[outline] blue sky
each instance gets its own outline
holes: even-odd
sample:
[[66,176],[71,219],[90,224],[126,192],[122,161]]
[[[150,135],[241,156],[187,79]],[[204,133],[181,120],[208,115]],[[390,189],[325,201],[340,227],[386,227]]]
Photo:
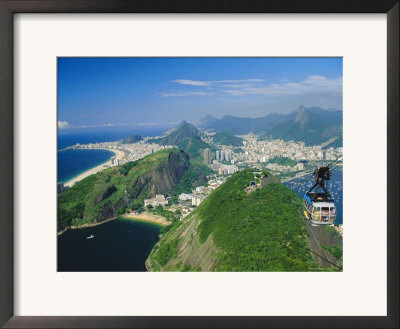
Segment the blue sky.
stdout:
[[342,58],[337,58],[58,58],[58,126],[62,129],[98,127],[173,125],[185,120],[196,124],[206,115],[210,114],[218,118],[227,115],[247,117],[261,117],[273,112],[286,113],[293,111],[300,105],[342,109]]

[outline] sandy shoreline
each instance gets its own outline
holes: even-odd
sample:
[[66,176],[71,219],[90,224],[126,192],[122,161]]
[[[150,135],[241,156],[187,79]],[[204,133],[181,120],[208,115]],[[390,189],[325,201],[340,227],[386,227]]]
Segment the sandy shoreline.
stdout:
[[84,224],[80,226],[71,226],[67,227],[63,230],[58,232],[57,233],[58,236],[63,234],[64,233],[69,230],[81,229],[91,227],[97,226],[111,221],[116,219],[120,217],[114,217],[109,219],[108,219],[101,222],[90,223]]
[[167,221],[165,217],[160,216],[151,214],[152,213],[145,212],[144,213],[138,214],[126,214],[121,216],[121,218],[149,222],[155,223],[164,226],[171,224],[171,222]]
[[131,220],[135,220],[154,223],[164,226],[171,224],[171,222],[167,221],[166,218],[146,212],[145,212],[141,214],[131,215],[133,214],[125,214],[121,216],[115,217],[105,220],[101,222],[89,223],[79,226],[70,226],[61,231],[57,232],[57,236],[61,235],[67,231],[70,230],[80,229],[85,228],[97,226],[111,221],[119,218]]
[[[104,166],[110,166],[111,164],[111,160],[109,160],[105,162],[82,173],[68,181],[64,183],[64,186],[68,186],[69,187],[75,183],[82,180],[87,177],[104,169],[105,169]],[[120,160],[125,156],[125,152],[122,151],[117,149],[105,148],[99,148],[97,149],[107,150],[113,152],[118,160]]]

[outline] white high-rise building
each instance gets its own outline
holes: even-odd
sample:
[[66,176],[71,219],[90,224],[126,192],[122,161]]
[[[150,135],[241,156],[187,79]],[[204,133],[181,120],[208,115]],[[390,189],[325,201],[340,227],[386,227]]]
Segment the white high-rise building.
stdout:
[[221,152],[222,151],[218,150],[216,152],[216,159],[217,161],[221,161]]
[[118,166],[119,162],[119,160],[114,156],[115,157],[111,157],[111,166]]
[[207,149],[204,149],[204,164],[209,165],[211,164],[211,150],[209,148],[205,148]]

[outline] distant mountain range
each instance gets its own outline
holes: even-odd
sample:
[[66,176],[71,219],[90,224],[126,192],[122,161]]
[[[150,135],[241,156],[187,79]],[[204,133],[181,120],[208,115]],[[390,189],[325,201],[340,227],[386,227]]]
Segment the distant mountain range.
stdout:
[[332,145],[337,147],[342,145],[342,111],[335,111],[314,107],[306,108],[301,105],[297,110],[288,114],[280,114],[276,113],[270,114],[264,117],[256,118],[235,117],[230,115],[217,119],[209,115],[201,120],[200,127],[206,129],[211,129],[215,131],[226,131],[236,135],[251,133],[258,134],[260,139],[266,139],[268,138],[298,141],[302,141],[309,145],[315,145],[332,140]]

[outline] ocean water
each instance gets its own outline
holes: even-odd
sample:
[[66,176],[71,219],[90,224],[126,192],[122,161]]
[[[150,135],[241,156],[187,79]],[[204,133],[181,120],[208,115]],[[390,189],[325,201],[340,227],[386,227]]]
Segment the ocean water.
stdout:
[[114,154],[113,152],[106,150],[74,150],[58,151],[58,182],[66,182],[71,179],[86,171],[87,170],[97,166],[109,160]]
[[[126,271],[146,271],[145,262],[152,249],[158,240],[158,236],[161,226],[156,224],[124,219],[118,219],[93,227],[71,230],[67,231],[58,237],[58,271],[86,271],[90,272],[95,271],[111,272]],[[86,238],[91,235],[95,236],[91,239]]]
[[78,143],[83,144],[109,142],[121,140],[129,136],[136,134],[143,136],[155,136],[159,135],[169,127],[167,126],[155,126],[148,128],[138,127],[134,128],[93,130],[93,129],[74,131],[60,131],[58,138],[58,182],[65,182],[92,168],[97,166],[109,160],[114,155],[113,152],[105,150],[74,150],[62,151],[65,147],[74,145]]
[[[327,188],[334,200],[337,210],[337,216],[334,224],[343,224],[343,172],[340,167],[337,169],[333,170],[331,176],[331,180],[327,182]],[[284,183],[288,187],[293,190],[302,198],[315,181],[312,178],[307,176],[308,179],[303,178],[295,179],[291,181]]]
[[128,137],[136,134],[144,137],[148,136],[151,137],[155,136],[160,135],[167,129],[171,128],[171,126],[162,125],[164,126],[139,127],[123,128],[118,129],[115,127],[100,130],[96,129],[64,130],[59,130],[58,139],[58,150],[62,149],[68,146],[74,145],[77,143],[83,144],[94,143],[110,142],[122,140]]

